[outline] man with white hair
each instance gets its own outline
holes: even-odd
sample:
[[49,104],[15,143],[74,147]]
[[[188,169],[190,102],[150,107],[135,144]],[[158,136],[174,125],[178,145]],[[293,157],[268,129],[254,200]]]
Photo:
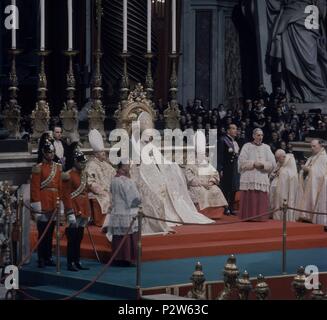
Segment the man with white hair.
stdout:
[[[296,201],[296,195],[298,187],[298,174],[295,159],[292,154],[286,154],[285,150],[280,149],[276,151],[275,156],[277,163],[276,167],[270,176],[271,183],[270,186],[270,192],[269,196],[270,202],[270,209],[273,210],[281,208],[283,206],[284,200],[287,200],[288,206],[292,207],[294,208]],[[294,221],[296,220],[294,211],[288,210],[286,217],[287,221]],[[278,211],[273,214],[273,218],[276,220],[283,220],[283,214],[281,210]]]
[[[311,143],[312,156],[307,161],[300,172],[299,179],[299,186],[296,204],[296,208],[316,212],[327,212],[327,155],[321,141],[314,139]],[[326,231],[327,221],[327,216],[319,215],[315,215],[304,213],[299,214],[299,220],[324,225]]]
[[93,223],[98,227],[102,227],[104,221],[107,214],[109,213],[111,205],[111,198],[110,187],[112,179],[116,174],[115,170],[108,161],[102,137],[96,129],[90,131],[89,136],[89,141],[94,153],[93,157],[88,161],[86,168],[89,189],[92,191],[89,195],[91,206],[91,210]]
[[[263,143],[263,132],[260,128],[253,131],[253,137],[254,141],[252,143],[248,143],[243,146],[239,159],[238,167],[241,175],[240,182],[240,219],[246,219],[256,217],[269,211],[269,198],[268,194],[270,185],[269,176],[276,164],[274,156],[269,146]],[[269,219],[268,216],[252,219],[258,221],[265,221]]]

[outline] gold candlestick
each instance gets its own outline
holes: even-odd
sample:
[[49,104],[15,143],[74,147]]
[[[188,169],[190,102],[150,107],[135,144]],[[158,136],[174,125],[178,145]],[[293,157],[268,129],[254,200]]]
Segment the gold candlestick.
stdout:
[[171,104],[177,104],[178,85],[177,68],[177,62],[180,55],[179,53],[171,53],[169,56],[169,57],[172,61],[172,68],[170,80],[170,90],[169,88],[170,98]]
[[48,131],[49,125],[50,115],[50,111],[49,106],[47,100],[47,78],[45,70],[45,59],[51,52],[47,50],[37,51],[37,54],[40,58],[40,69],[38,81],[38,100],[36,104],[36,108],[32,112],[31,118],[32,122],[33,134],[31,140],[33,144],[37,144],[38,140],[45,131]]
[[68,138],[71,141],[79,141],[80,137],[78,131],[78,113],[77,106],[75,100],[76,83],[73,66],[73,59],[78,53],[78,51],[67,50],[69,51],[64,51],[64,55],[68,57],[68,68],[66,76],[66,81],[67,85],[66,89],[67,97],[66,103],[64,103],[64,107],[60,114],[61,122],[62,120],[63,136],[64,138]]
[[6,105],[4,111],[4,128],[8,131],[11,138],[19,138],[20,132],[21,111],[21,107],[19,106],[17,101],[19,89],[18,87],[19,83],[16,71],[16,57],[23,51],[18,49],[10,49],[9,54],[11,57],[11,70],[9,74],[9,80],[10,84],[9,89],[9,101]]
[[145,57],[147,60],[147,66],[146,85],[147,98],[150,100],[153,100],[154,96],[154,84],[152,74],[152,60],[154,56],[152,52],[148,52],[145,56]]
[[166,128],[172,129],[173,130],[177,128],[180,128],[180,112],[177,99],[178,90],[178,86],[177,67],[176,68],[178,58],[180,54],[178,53],[173,53],[169,55],[169,57],[172,61],[172,67],[170,79],[169,100],[168,104],[168,108],[166,108],[164,112],[165,124]]
[[101,26],[103,11],[102,4],[102,0],[96,0],[95,5],[97,25],[97,40],[96,49],[93,55],[95,56],[95,70],[93,74],[91,86],[92,88],[92,103],[91,107],[88,112],[89,126],[89,130],[93,129],[97,129],[101,134],[104,139],[106,138],[105,129],[104,131],[105,110],[102,101],[102,95],[103,91],[102,84],[101,63],[101,59],[103,54],[101,51]]
[[121,81],[121,86],[120,90],[121,96],[121,102],[123,106],[124,104],[123,102],[128,100],[128,98],[130,87],[128,72],[128,59],[131,55],[127,52],[123,52],[121,55],[121,56],[123,60],[123,75]]
[[47,90],[48,92],[47,85],[47,78],[45,70],[45,57],[47,57],[51,52],[48,50],[41,51],[43,50],[39,51],[37,51],[37,54],[40,58],[40,69],[38,83],[38,103],[42,102],[42,104],[46,103],[47,97]]
[[78,51],[74,51],[68,50],[69,51],[64,51],[64,55],[68,57],[68,70],[66,76],[66,81],[67,85],[66,89],[67,97],[67,108],[71,109],[72,108],[76,108],[75,97],[76,86],[76,82],[73,67],[73,59],[78,53]]

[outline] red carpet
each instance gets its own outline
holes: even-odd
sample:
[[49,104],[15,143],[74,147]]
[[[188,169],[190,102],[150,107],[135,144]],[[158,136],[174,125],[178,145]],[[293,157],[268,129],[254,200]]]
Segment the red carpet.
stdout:
[[[248,253],[281,250],[282,246],[282,223],[277,221],[271,221],[265,222],[259,222],[237,223],[232,225],[190,226],[176,227],[176,234],[150,236],[146,236],[142,238],[143,250],[142,260],[146,261],[162,260],[193,257]],[[287,245],[288,249],[302,249],[322,247],[327,247],[327,232],[324,231],[322,226],[302,223],[288,223],[288,238]],[[110,245],[105,235],[101,234],[99,228],[93,227],[89,227],[100,257],[103,261],[107,261],[111,253]],[[82,256],[85,258],[95,259],[95,255],[90,240],[86,231],[85,232],[82,248]],[[237,221],[236,217],[225,217],[217,223],[232,221]],[[34,229],[31,234],[32,246],[36,239],[36,232]],[[62,241],[62,251],[65,255],[66,249],[66,242],[65,237]]]

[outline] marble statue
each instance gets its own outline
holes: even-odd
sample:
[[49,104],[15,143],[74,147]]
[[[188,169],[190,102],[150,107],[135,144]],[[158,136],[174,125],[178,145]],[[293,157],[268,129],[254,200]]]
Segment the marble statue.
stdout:
[[[275,86],[282,86],[286,91],[288,98],[305,103],[314,103],[325,102],[327,99],[327,54],[325,20],[326,22],[326,1],[322,0],[266,0],[267,14],[268,18],[269,42],[267,55],[268,57],[267,61]],[[309,5],[314,5],[318,12],[317,19],[311,19],[313,11],[307,11]],[[311,25],[308,29],[308,19]]]

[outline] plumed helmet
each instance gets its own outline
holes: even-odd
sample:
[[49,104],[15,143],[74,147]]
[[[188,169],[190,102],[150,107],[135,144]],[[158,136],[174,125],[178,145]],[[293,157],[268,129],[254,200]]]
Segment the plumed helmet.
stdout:
[[48,153],[55,152],[55,149],[52,143],[48,140],[47,139],[44,143],[43,147],[42,148],[43,153]]
[[85,155],[81,150],[77,149],[74,152],[73,157],[74,161],[81,163],[86,163],[87,161],[87,159]]

